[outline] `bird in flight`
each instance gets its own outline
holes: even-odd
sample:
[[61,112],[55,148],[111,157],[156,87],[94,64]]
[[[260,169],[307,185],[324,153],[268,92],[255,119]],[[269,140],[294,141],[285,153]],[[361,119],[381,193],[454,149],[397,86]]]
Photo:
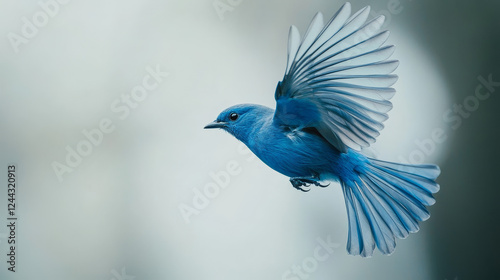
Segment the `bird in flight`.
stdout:
[[397,76],[391,73],[398,67],[398,61],[390,59],[395,47],[385,44],[390,32],[380,30],[385,19],[382,15],[367,22],[370,11],[369,6],[351,15],[351,4],[346,2],[326,25],[320,12],[315,15],[303,39],[294,25],[289,31],[287,66],[283,80],[278,83],[275,93],[276,109],[254,104],[239,104],[223,110],[214,121],[204,128],[220,128],[228,132],[248,146],[251,151],[272,169],[289,177],[293,187],[302,191],[309,191],[311,186],[326,187],[325,181],[338,181],[343,191],[348,217],[348,232],[347,250],[350,255],[372,256],[376,246],[383,255],[392,255],[396,246],[396,238],[406,238],[410,233],[419,231],[419,222],[429,219],[430,215],[426,207],[435,203],[433,196],[440,188],[435,181],[441,171],[437,165],[410,165],[379,160],[363,155],[361,149],[374,143],[392,107],[390,100],[396,92],[391,86],[397,81]]

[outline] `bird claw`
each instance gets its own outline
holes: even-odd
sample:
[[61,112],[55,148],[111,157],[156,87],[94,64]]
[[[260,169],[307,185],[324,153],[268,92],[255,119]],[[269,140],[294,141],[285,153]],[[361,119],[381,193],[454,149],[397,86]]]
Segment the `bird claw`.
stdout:
[[[303,192],[307,192],[310,191],[310,183],[304,182],[303,180],[294,178],[291,178],[290,181],[293,187]],[[301,187],[304,186],[305,186],[305,188]]]
[[290,181],[293,187],[300,191],[307,192],[311,190],[310,185],[312,184],[316,186],[324,188],[325,187],[329,186],[329,183],[325,185],[319,183],[317,179],[313,178],[309,178],[297,177],[295,178],[290,178]]
[[314,185],[316,185],[316,186],[324,188],[329,186],[330,184],[330,183],[323,185],[316,181],[315,183],[314,181]]

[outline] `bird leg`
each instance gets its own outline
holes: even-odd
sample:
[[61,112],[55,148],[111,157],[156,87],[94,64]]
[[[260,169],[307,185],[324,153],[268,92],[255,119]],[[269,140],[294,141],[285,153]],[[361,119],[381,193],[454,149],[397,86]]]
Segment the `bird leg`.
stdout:
[[323,185],[319,183],[319,178],[315,177],[294,177],[289,179],[293,187],[304,192],[308,192],[310,189],[310,185],[312,184],[319,187],[324,187],[322,188],[329,186],[329,184]]

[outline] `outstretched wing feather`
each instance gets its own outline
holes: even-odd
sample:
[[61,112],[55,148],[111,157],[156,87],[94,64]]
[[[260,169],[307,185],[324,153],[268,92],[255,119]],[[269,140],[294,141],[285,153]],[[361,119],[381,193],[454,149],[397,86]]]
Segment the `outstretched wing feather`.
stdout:
[[322,136],[341,152],[347,152],[347,148],[359,149],[374,143],[387,117],[386,113],[392,109],[391,99],[395,92],[391,87],[397,80],[397,75],[390,74],[398,67],[398,60],[387,60],[394,53],[394,46],[383,46],[389,35],[388,31],[379,32],[385,19],[382,15],[366,23],[371,8],[365,7],[350,17],[351,5],[347,2],[324,27],[323,16],[319,12],[313,19],[302,41],[295,25],[290,28],[287,67],[283,81],[279,83],[275,95],[277,102],[275,121],[284,126],[303,127],[315,127]]

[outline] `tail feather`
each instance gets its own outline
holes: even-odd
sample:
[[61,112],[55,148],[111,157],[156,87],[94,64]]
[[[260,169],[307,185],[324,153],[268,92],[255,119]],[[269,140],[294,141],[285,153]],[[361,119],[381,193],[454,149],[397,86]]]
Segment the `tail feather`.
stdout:
[[[378,200],[384,207],[380,212],[384,212],[390,213],[391,219],[387,219],[392,226],[398,228],[398,231],[393,231],[398,238],[406,238],[410,233],[418,231],[418,220],[415,219],[413,215],[410,214],[402,204],[398,202],[397,198],[401,197],[405,200],[405,196],[398,196],[398,193],[392,196],[385,191],[378,187],[377,184],[369,179],[364,175],[362,175],[366,184],[370,190],[377,194]],[[375,202],[371,202],[376,204]]]
[[363,209],[359,200],[354,196],[352,188],[343,188],[348,213],[349,227],[349,234],[347,246],[347,250],[350,254],[357,255],[372,255],[376,244],[373,241],[373,237],[371,233],[370,222],[365,214],[365,210]]
[[403,172],[409,174],[414,174],[428,179],[435,180],[440,174],[440,170],[438,166],[433,164],[413,165],[389,162],[376,159],[370,159],[370,162],[380,167],[384,167],[395,170]]
[[430,216],[425,206],[430,206],[436,202],[432,195],[439,190],[439,186],[434,180],[438,177],[440,170],[436,165],[406,165],[371,159],[364,172],[358,172],[359,178],[353,181],[341,182],[346,203],[349,223],[349,230],[347,250],[350,254],[368,257],[372,255],[376,245],[383,254],[389,255],[394,252],[396,246],[395,238],[405,238],[411,233],[419,230],[418,222],[427,220]]

